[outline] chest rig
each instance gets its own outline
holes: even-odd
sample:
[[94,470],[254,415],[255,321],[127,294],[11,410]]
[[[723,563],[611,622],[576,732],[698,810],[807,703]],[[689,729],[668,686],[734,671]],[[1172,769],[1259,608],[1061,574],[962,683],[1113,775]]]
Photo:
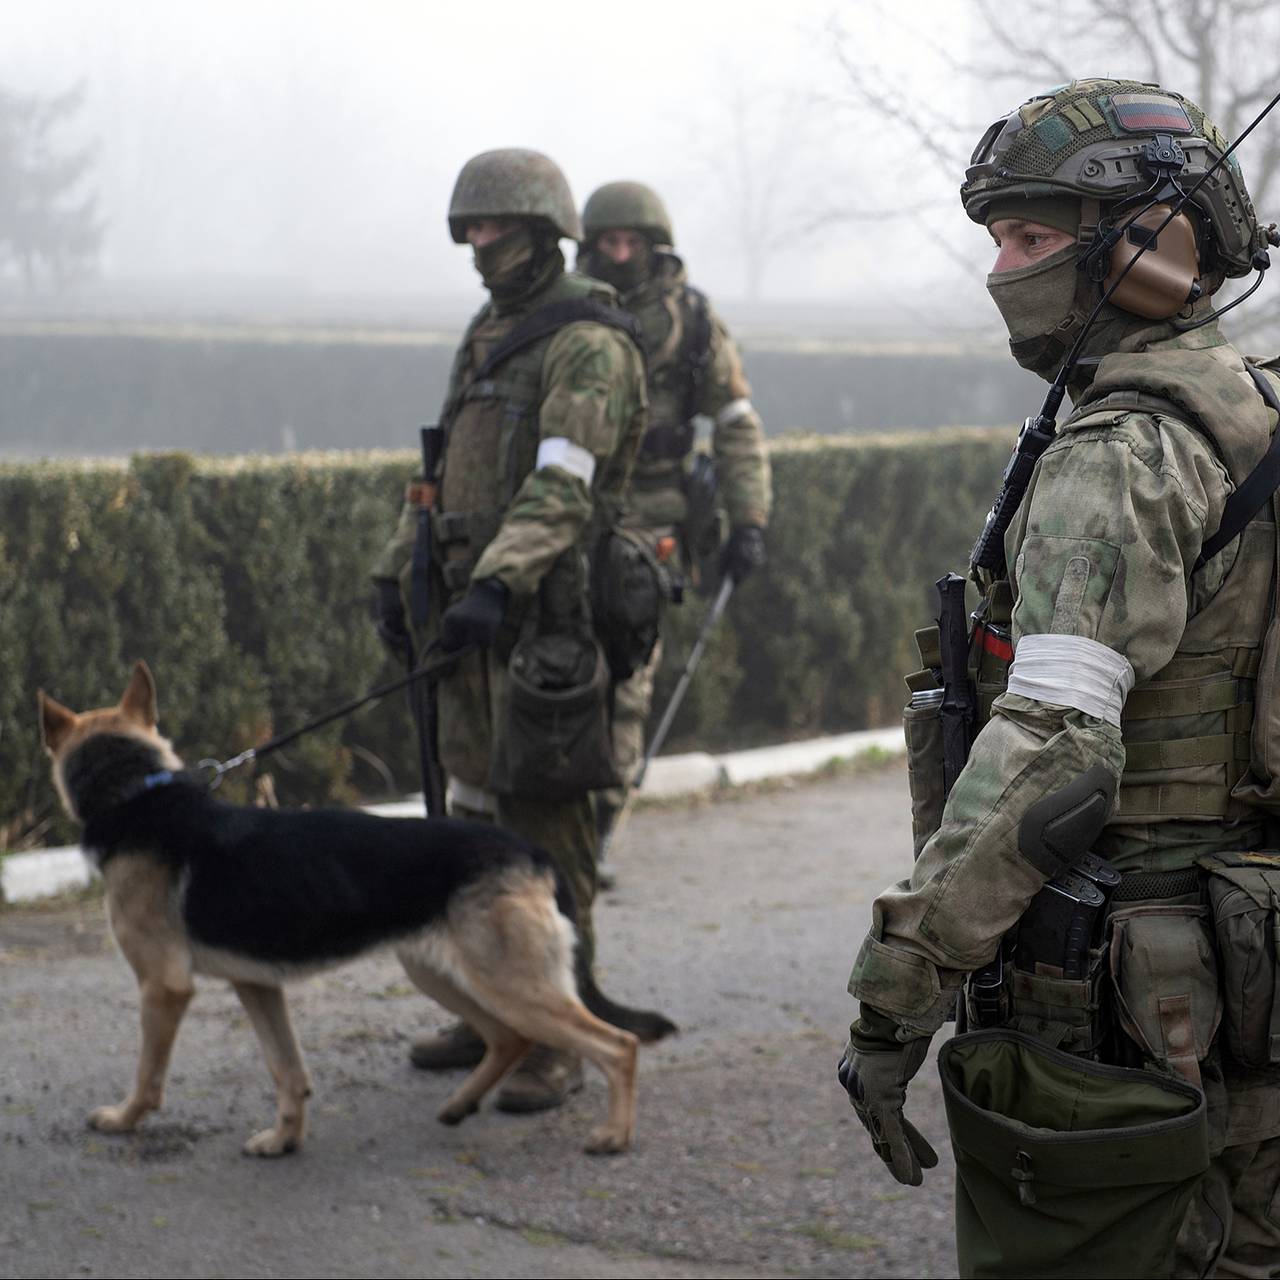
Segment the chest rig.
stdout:
[[680,463],[692,449],[695,433],[693,422],[711,356],[711,323],[709,305],[705,295],[685,283],[659,288],[633,310],[641,329],[643,348],[646,354],[650,423],[641,445],[638,462],[643,465]]
[[[1193,572],[1191,615],[1173,658],[1161,671],[1134,687],[1125,702],[1121,723],[1126,758],[1115,819],[1124,823],[1247,817],[1271,795],[1271,807],[1280,808],[1280,781],[1270,779],[1280,741],[1274,673],[1263,679],[1264,660],[1276,664],[1275,643],[1265,645],[1274,609],[1277,556],[1277,528],[1272,497],[1240,528],[1234,556],[1213,593],[1197,601],[1195,577],[1232,538],[1209,539]],[[1188,426],[1208,440],[1242,498],[1246,482],[1265,455],[1278,415],[1267,402],[1277,394],[1266,374],[1256,369],[1246,375],[1228,346],[1200,350],[1180,349],[1108,356],[1101,363],[1094,381],[1060,432],[1100,425],[1108,415],[1135,412],[1166,416]],[[1229,506],[1222,532],[1231,534]]]
[[[543,292],[531,308],[502,317],[487,305],[466,331],[452,370],[449,391],[440,419],[446,440],[437,484],[438,506],[432,517],[432,547],[448,591],[464,590],[476,562],[496,534],[508,508],[527,475],[535,468],[540,437],[539,415],[543,394],[543,367],[550,342],[566,325],[586,321],[605,324],[639,340],[633,319],[614,305],[613,294],[587,278],[565,273]],[[596,489],[607,492],[614,479],[606,465],[596,480]]]

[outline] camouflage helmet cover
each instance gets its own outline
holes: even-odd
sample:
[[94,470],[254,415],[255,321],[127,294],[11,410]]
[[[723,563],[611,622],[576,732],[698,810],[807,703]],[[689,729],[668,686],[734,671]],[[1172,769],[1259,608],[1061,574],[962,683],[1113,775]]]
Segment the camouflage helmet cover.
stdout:
[[549,157],[531,149],[507,148],[488,151],[475,156],[464,165],[457,178],[449,205],[448,220],[452,239],[459,244],[466,241],[466,222],[478,218],[533,217],[548,221],[561,236],[578,240],[582,238],[582,230],[573,198],[565,175]]
[[612,229],[636,230],[655,244],[674,245],[674,234],[671,220],[663,201],[651,187],[636,181],[617,181],[605,184],[592,193],[583,209],[582,218],[585,241],[592,241],[604,231]]
[[[1186,157],[1177,182],[1186,191],[1219,159],[1230,143],[1191,100],[1153,84],[1123,80],[1091,79],[1074,82],[1033,98],[988,128],[974,152],[960,193],[965,210],[972,220],[984,224],[992,201],[1000,197],[1076,197],[1099,208],[1146,191],[1153,183],[1142,156],[1157,134],[1168,135]],[[1214,251],[1207,266],[1231,278],[1249,274],[1254,253],[1267,244],[1234,154],[1191,199]]]

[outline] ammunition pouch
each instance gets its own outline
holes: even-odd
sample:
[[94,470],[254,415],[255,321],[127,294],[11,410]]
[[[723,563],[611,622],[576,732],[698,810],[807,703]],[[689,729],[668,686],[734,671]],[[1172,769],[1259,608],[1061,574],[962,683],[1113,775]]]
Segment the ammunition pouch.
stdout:
[[648,461],[678,461],[687,456],[693,448],[696,432],[695,424],[691,420],[677,424],[658,424],[649,427],[642,438],[639,448],[639,456]]
[[[1036,1037],[1038,1041],[1072,1054],[1090,1057],[1099,1052],[1108,1028],[1104,1010],[1107,972],[1105,947],[1090,948],[1087,976],[1077,979],[1032,972],[1015,965],[1009,965],[1007,982],[1008,1028]],[[986,1025],[973,1018],[974,1025]]]
[[1208,872],[1207,888],[1220,961],[1223,990],[1225,1040],[1231,1056],[1244,1067],[1257,1068],[1280,1064],[1280,854],[1272,853],[1212,854],[1200,860],[1200,866]]
[[964,1277],[1170,1276],[1175,1240],[1195,1188],[1209,1164],[1207,1108],[1201,1091],[1166,1074],[1100,1064],[1057,1050],[1017,1031],[987,1030],[957,1036],[942,1046],[938,1061],[957,1172],[956,1226],[959,1273]]
[[667,567],[661,563],[643,530],[612,526],[597,541],[591,560],[590,594],[595,634],[602,647],[614,683],[622,682],[648,663],[659,638],[663,612],[667,603],[679,598],[679,584]]
[[537,635],[526,629],[510,654],[505,705],[498,710],[500,730],[495,733],[487,786],[495,794],[549,800],[568,799],[621,783],[613,761],[612,737],[609,713],[609,670],[603,652],[593,636],[576,631]]

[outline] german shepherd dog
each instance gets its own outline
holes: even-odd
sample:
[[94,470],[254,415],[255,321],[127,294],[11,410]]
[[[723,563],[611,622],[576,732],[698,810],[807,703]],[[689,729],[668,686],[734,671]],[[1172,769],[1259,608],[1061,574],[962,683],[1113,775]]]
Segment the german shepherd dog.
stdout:
[[42,735],[62,802],[82,827],[83,851],[104,877],[109,927],[140,985],[142,1042],[135,1084],[125,1101],[93,1110],[89,1124],[105,1132],[131,1131],[146,1113],[159,1107],[174,1039],[199,973],[230,980],[259,1039],[278,1095],[275,1124],[248,1139],[245,1154],[279,1156],[301,1147],[311,1084],[285,1004],[282,983],[389,945],[416,986],[477,1029],[487,1047],[482,1061],[445,1103],[437,1118],[454,1125],[477,1110],[480,1100],[535,1043],[579,1053],[602,1069],[609,1087],[608,1118],[590,1133],[587,1152],[625,1152],[633,1141],[637,1042],[657,1040],[676,1028],[661,1014],[624,1008],[602,996],[579,958],[572,893],[542,851],[497,826],[446,819],[390,819],[353,811],[252,808],[222,803],[189,774],[157,727],[156,689],[148,667],[139,661],[118,706],[78,714],[38,692]]

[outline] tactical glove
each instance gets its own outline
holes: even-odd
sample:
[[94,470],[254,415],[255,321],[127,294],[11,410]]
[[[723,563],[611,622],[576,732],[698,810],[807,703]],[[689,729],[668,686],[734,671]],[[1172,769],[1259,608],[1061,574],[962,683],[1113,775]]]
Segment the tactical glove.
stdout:
[[863,1004],[859,1020],[851,1027],[849,1044],[836,1072],[859,1118],[870,1135],[875,1150],[899,1182],[914,1187],[923,1183],[922,1169],[935,1167],[939,1160],[933,1148],[903,1115],[906,1087],[927,1056],[929,1037],[919,1037],[903,1042],[897,1040],[893,1020]]
[[444,612],[441,624],[441,646],[444,651],[451,652],[473,644],[482,648],[490,647],[495,640],[503,619],[509,594],[507,587],[496,577],[473,583],[465,597]]
[[398,582],[392,579],[375,579],[375,595],[372,608],[376,628],[379,638],[393,654],[402,655],[411,650],[412,642],[407,628],[403,602]]
[[722,556],[721,569],[722,575],[731,575],[736,585],[740,583],[755,569],[763,565],[766,559],[764,532],[760,527],[753,525],[740,525],[733,529]]

